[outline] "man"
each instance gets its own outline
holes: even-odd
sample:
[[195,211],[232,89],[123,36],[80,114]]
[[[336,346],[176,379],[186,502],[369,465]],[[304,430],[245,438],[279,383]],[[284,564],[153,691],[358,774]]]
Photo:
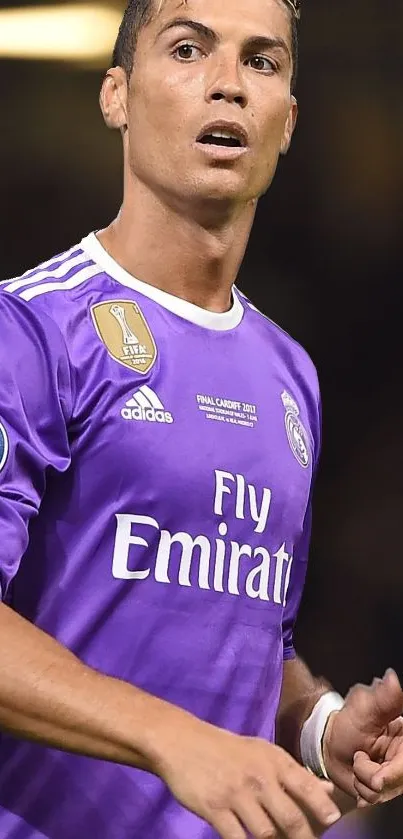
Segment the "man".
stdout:
[[124,151],[124,201],[118,218],[106,229],[15,280],[6,281],[0,299],[0,406],[1,627],[0,746],[0,835],[6,839],[107,839],[194,839],[286,836],[292,839],[311,839],[340,817],[327,778],[354,796],[353,758],[359,749],[369,756],[386,740],[403,706],[402,690],[394,672],[368,689],[356,686],[344,702],[311,674],[294,653],[292,635],[306,571],[312,486],[320,445],[319,394],[314,366],[299,346],[249,304],[234,286],[259,199],[271,183],[279,157],[289,149],[298,110],[292,91],[296,68],[296,4],[288,0],[166,0],[162,3],[132,0],[121,25],[113,66],[102,85],[101,106],[107,125],[121,131]]

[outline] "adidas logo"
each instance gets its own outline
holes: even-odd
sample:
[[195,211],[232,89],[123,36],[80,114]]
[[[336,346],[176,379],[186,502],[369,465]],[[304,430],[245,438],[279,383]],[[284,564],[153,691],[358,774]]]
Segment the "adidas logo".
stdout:
[[154,391],[147,386],[142,386],[139,390],[134,393],[132,398],[126,403],[126,407],[122,409],[121,413],[122,419],[129,420],[173,424],[174,419],[171,413],[166,411],[160,400]]

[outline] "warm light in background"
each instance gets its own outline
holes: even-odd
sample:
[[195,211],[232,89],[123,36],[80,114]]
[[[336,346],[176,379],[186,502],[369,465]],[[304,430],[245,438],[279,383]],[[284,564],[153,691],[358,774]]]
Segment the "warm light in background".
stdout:
[[121,11],[98,3],[86,3],[54,6],[13,8],[0,10],[0,58],[41,59],[53,59],[67,61],[92,62],[104,59],[111,54],[121,20]]

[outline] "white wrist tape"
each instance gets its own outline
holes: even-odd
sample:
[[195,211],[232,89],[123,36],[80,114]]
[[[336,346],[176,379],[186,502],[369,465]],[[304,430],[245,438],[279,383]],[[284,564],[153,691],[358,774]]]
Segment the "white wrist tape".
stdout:
[[323,737],[330,714],[336,711],[340,711],[344,704],[344,700],[341,695],[335,692],[328,692],[321,697],[314,707],[311,714],[302,727],[300,738],[300,749],[302,762],[305,767],[309,769],[318,777],[329,779],[324,762],[322,746]]

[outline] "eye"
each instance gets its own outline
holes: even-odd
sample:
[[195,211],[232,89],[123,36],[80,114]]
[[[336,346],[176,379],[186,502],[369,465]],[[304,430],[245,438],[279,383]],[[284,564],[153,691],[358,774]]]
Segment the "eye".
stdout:
[[254,70],[261,72],[267,73],[271,73],[276,72],[277,68],[274,62],[266,57],[261,55],[255,55],[247,59],[245,63],[250,65]]
[[186,61],[193,60],[202,54],[200,48],[193,44],[188,42],[184,42],[176,47],[173,53],[174,56],[181,61]]

